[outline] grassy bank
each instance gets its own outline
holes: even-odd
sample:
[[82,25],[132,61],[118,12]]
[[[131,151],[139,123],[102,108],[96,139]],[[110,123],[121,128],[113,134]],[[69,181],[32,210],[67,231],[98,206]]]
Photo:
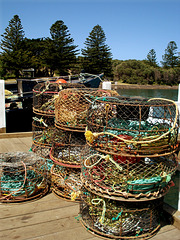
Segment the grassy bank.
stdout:
[[118,88],[116,89],[134,89],[132,88],[137,89],[178,89],[178,86],[174,86],[160,85],[144,85],[132,84],[128,84],[119,83],[115,84],[112,84],[112,88],[114,89]]

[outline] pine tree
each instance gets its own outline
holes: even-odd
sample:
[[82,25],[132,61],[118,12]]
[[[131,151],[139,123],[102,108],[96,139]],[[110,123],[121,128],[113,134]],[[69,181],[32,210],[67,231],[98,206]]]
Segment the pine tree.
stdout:
[[105,42],[106,42],[106,37],[104,32],[101,26],[100,25],[96,25],[92,30],[89,35],[84,44],[85,44],[85,48],[83,49],[82,50],[82,54],[84,57],[84,62],[83,67],[85,72],[97,74],[103,72],[107,76],[111,76],[112,72],[112,55],[108,46]]
[[151,49],[147,55],[147,59],[151,66],[157,66],[157,62],[156,53],[154,49]]
[[170,43],[169,41],[167,48],[165,49],[165,53],[162,57],[163,61],[161,61],[162,65],[166,68],[171,67],[171,68],[176,67],[179,63],[178,57],[177,54],[177,50],[178,48],[176,42],[172,41]]
[[51,26],[50,30],[51,38],[47,38],[46,41],[45,46],[46,50],[45,51],[44,58],[46,63],[50,69],[51,73],[52,76],[54,72],[54,71],[58,69],[59,74],[63,75],[68,73],[68,69],[70,69],[72,65],[76,62],[76,55],[78,50],[76,50],[77,46],[73,44],[75,42],[74,41],[69,32],[68,28],[61,19],[57,21]]
[[14,73],[16,77],[19,77],[19,73],[21,69],[27,66],[28,66],[28,55],[24,48],[23,47],[24,33],[23,28],[21,24],[21,21],[18,15],[14,15],[14,17],[9,21],[9,25],[8,26],[5,30],[4,34],[0,35],[2,36],[2,40],[1,41],[0,46],[2,50],[2,63],[3,67],[6,71],[6,72],[10,71]]

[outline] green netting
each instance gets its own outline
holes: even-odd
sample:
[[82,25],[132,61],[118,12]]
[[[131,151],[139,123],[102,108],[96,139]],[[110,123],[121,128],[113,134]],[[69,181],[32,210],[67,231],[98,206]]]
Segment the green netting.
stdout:
[[128,181],[127,184],[127,191],[136,191],[133,193],[137,193],[136,190],[146,190],[148,191],[143,193],[148,193],[154,191],[154,188],[160,187],[161,188],[165,187],[167,184],[171,179],[171,175],[169,173],[169,175],[162,177],[161,176],[153,177],[149,179],[140,179],[132,181]]
[[[43,181],[43,177],[42,176],[37,174],[35,171],[31,170],[27,170],[27,175],[26,179],[25,184],[24,184],[24,180],[25,176],[23,172],[20,176],[19,172],[11,174],[3,174],[3,176],[1,178],[1,192],[4,194],[8,194],[12,192],[15,192],[11,195],[13,196],[17,196],[27,194],[27,195],[31,195],[34,191],[41,183]],[[22,189],[21,186],[24,185]],[[21,190],[19,190],[20,188],[21,188]]]
[[[157,129],[156,135],[157,134],[163,131],[168,131],[170,126],[166,123],[164,124],[156,122],[155,125],[153,122],[153,124],[147,121],[141,121],[141,123],[138,121],[134,120],[125,120],[117,118],[112,118],[108,121],[108,125],[107,130],[105,127],[104,130],[105,131],[112,133],[116,135],[125,134],[129,135],[133,137],[137,137],[139,135],[139,131],[141,131],[141,137],[145,136],[151,132],[152,132],[151,135]],[[109,128],[113,128],[114,130],[113,130]],[[118,130],[115,130],[116,128]],[[131,130],[133,131],[130,131]]]

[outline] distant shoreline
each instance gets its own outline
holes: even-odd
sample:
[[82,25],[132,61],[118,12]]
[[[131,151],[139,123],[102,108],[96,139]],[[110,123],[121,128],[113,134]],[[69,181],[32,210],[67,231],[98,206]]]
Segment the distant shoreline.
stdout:
[[115,89],[169,89],[169,90],[173,89],[177,90],[176,89],[178,90],[178,86],[174,86],[158,85],[146,85],[130,84],[123,84],[117,83],[119,84],[112,84],[112,88]]

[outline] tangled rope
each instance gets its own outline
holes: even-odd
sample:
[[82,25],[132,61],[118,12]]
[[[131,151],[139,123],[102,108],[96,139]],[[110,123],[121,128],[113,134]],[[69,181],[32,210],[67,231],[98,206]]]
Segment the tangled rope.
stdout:
[[40,122],[41,125],[42,123],[45,127],[49,127],[48,126],[44,121],[42,117],[40,119],[36,117],[33,117],[33,121],[34,120],[38,122]]
[[1,198],[0,199],[1,200],[8,199],[9,198],[14,194],[20,191],[24,186],[26,181],[27,175],[26,166],[24,162],[22,161],[20,162],[23,164],[25,173],[24,180],[22,185],[18,190],[14,191],[11,193]]
[[106,204],[104,200],[99,198],[95,198],[97,199],[92,199],[91,202],[93,205],[97,205],[101,203],[99,202],[103,202],[103,209],[101,219],[100,217],[99,221],[102,225],[104,222],[105,215],[106,209]]
[[[111,158],[110,155],[103,156],[103,155],[98,154],[94,154],[90,156],[86,159],[85,158],[84,165],[86,168],[92,168],[96,165],[102,160],[104,159],[104,160],[108,161],[108,160],[112,162],[117,168],[118,170],[122,171],[123,169],[120,165]],[[91,165],[87,165],[87,163],[86,165],[87,161],[91,158],[96,156],[99,156],[100,158],[98,161]]]

